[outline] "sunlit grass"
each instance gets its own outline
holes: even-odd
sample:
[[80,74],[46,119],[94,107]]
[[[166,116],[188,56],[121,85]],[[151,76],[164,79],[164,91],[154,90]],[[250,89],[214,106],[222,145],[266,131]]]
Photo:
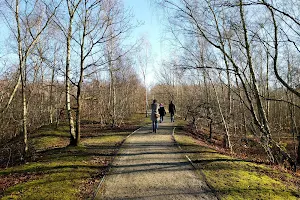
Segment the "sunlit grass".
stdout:
[[2,199],[79,199],[91,198],[96,187],[102,175],[118,146],[130,132],[114,132],[112,131],[97,133],[90,137],[83,137],[81,141],[81,145],[77,147],[67,146],[69,140],[68,135],[68,127],[62,126],[57,129],[53,126],[47,126],[42,128],[33,134],[30,142],[33,147],[40,152],[35,155],[37,157],[35,161],[26,163],[26,164],[5,169],[0,171],[0,179],[3,177],[13,177],[16,183],[12,183],[10,187],[6,188],[2,195]]
[[[219,153],[214,150],[199,145],[195,139],[177,131],[175,135],[175,139],[191,159],[199,171],[202,171],[207,181],[221,198],[222,199],[233,199],[231,200],[241,199],[299,199],[300,195],[299,188],[294,184],[293,177],[289,174],[275,170],[267,166],[236,159]],[[281,179],[284,175],[284,180]]]
[[123,142],[121,141],[125,138],[124,137],[128,135],[128,132],[119,133],[121,134],[119,135],[110,135],[102,136],[91,138],[87,138],[82,140],[82,144],[87,144],[91,145],[94,144],[94,145],[98,144],[101,145],[99,144],[112,143],[118,143]]
[[178,119],[178,117],[175,121],[175,125],[178,127],[179,125],[179,127],[187,125],[188,122],[182,119]]
[[3,199],[78,199],[79,188],[78,186],[83,183],[84,180],[90,177],[91,172],[89,168],[85,171],[80,170],[80,168],[76,169],[72,169],[64,168],[66,169],[50,173],[46,170],[47,174],[42,175],[39,179],[35,179],[24,183],[21,183],[9,188],[5,192],[6,196],[3,197]]
[[[98,175],[106,167],[107,163],[103,162],[93,162],[96,158],[92,155],[98,153],[102,154],[104,153],[111,154],[111,150],[101,150],[90,149],[88,150],[82,147],[76,149],[74,148],[65,148],[55,154],[55,156],[51,155],[46,155],[37,162],[34,162],[0,171],[0,176],[5,175],[12,175],[21,177],[34,175],[34,178],[28,181],[20,183],[8,188],[4,191],[4,195],[3,199],[80,199],[81,193],[80,189],[86,180]],[[100,158],[104,160],[105,156]]]
[[147,118],[145,113],[136,113],[134,114],[128,119],[126,119],[126,123],[129,124],[133,125],[144,126],[151,123],[150,115],[148,114]]
[[69,132],[68,126],[62,125],[61,125],[57,127],[54,125],[47,125],[49,126],[44,126],[40,128],[37,132],[33,133],[30,138],[30,144],[34,149],[38,151],[40,150],[47,149],[55,147],[61,147],[66,146],[69,141],[67,138],[69,137]]

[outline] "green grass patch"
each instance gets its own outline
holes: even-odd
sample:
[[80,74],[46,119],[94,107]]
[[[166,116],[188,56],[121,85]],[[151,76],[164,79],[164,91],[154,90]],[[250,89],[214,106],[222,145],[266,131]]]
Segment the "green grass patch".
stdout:
[[[86,199],[91,198],[101,178],[118,147],[125,137],[131,133],[131,131],[126,131],[116,132],[92,125],[85,125],[82,132],[87,134],[82,136],[82,144],[77,147],[67,146],[69,139],[68,127],[62,125],[56,129],[54,126],[47,126],[43,127],[31,135],[30,139],[30,143],[36,151],[34,154],[35,160],[22,165],[0,170],[0,180],[6,181],[0,182],[0,199],[69,199]],[[2,183],[7,186],[1,188]]]
[[129,117],[131,118],[126,119],[126,124],[131,125],[140,126],[144,126],[150,123],[151,123],[150,115],[149,113],[147,117],[146,118],[146,114],[144,113],[133,113],[135,114],[131,114],[133,115]]
[[43,137],[38,139],[34,139],[31,144],[36,150],[42,150],[46,148],[52,148],[54,146],[60,146],[59,144],[65,143],[65,140],[61,138],[52,136],[45,136],[47,137]]
[[182,127],[187,125],[188,123],[188,122],[182,119],[178,119],[178,117],[175,122],[175,125],[178,127]]
[[93,144],[95,145],[97,144],[99,145],[107,143],[113,143],[117,144],[123,141],[124,137],[128,135],[128,133],[124,133],[126,134],[118,135],[106,136],[102,136],[98,137],[90,138],[83,139],[82,143],[85,144],[91,144],[89,145]]
[[30,136],[30,146],[34,148],[37,152],[38,151],[55,147],[62,147],[67,145],[69,141],[68,139],[69,137],[69,130],[68,126],[62,125],[61,125],[57,127],[54,125],[48,125],[42,127],[37,131]]
[[201,175],[200,170],[202,171],[207,181],[221,198],[226,200],[247,199],[299,199],[300,197],[299,186],[296,185],[297,177],[293,177],[291,174],[282,172],[271,168],[265,165],[250,162],[223,155],[212,149],[199,145],[196,139],[186,135],[182,132],[176,130],[175,139],[191,159],[199,171],[199,175]]
[[39,178],[27,182],[21,183],[9,188],[5,192],[6,196],[3,197],[3,199],[78,199],[78,195],[80,192],[79,187],[84,181],[86,179],[90,178],[91,171],[88,169],[84,171],[79,168],[75,169],[73,167],[69,168],[65,167],[64,170],[57,171],[55,172],[51,172],[47,171],[47,174],[45,174]]
[[92,162],[92,156],[82,156],[74,155],[75,151],[74,150],[72,156],[70,152],[63,156],[59,155],[51,157],[44,158],[38,162],[34,162],[0,171],[0,176],[8,176],[13,175],[17,181],[22,178],[27,176],[30,177],[34,177],[26,181],[22,181],[19,183],[10,187],[5,189],[2,199],[81,199],[78,197],[83,195],[80,189],[87,179],[89,179],[96,175],[105,168],[105,162],[101,165]]

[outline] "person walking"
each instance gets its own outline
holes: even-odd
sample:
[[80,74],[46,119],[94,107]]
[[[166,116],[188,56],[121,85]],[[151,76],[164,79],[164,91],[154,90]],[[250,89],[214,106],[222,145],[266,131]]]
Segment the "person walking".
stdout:
[[166,112],[163,104],[161,102],[159,110],[160,118],[160,123],[164,122],[163,121],[163,118],[166,114]]
[[158,125],[157,121],[159,117],[159,105],[156,100],[157,99],[154,99],[152,104],[151,105],[151,112],[152,128],[153,132],[156,133],[157,131]]
[[171,119],[171,122],[174,122],[174,115],[176,111],[175,105],[174,105],[172,101],[170,101],[169,107],[169,111]]

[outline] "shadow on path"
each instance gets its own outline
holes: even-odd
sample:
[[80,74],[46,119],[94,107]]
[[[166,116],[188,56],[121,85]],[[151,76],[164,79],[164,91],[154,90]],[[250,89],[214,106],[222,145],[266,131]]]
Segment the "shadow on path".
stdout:
[[194,169],[185,157],[185,152],[179,150],[172,139],[173,123],[159,123],[158,133],[152,133],[151,126],[145,126],[133,134],[126,140],[115,159],[107,176],[103,179],[102,183],[98,189],[95,199],[217,199],[204,181],[196,174]]

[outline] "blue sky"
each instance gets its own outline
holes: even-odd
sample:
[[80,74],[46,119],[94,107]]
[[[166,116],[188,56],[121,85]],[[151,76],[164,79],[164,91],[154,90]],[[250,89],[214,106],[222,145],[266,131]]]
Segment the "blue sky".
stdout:
[[[155,6],[152,0],[123,0],[125,8],[131,10],[134,16],[133,22],[138,22],[136,21],[142,22],[142,25],[135,29],[132,34],[132,38],[136,39],[142,36],[140,35],[145,35],[152,47],[151,52],[152,50],[153,61],[149,65],[147,71],[147,75],[146,79],[147,81],[147,85],[150,86],[154,84],[155,80],[154,76],[156,71],[159,71],[159,67],[160,67],[163,49],[162,43],[159,41],[162,41],[163,26],[159,16],[159,12]],[[0,30],[0,41],[1,45],[6,44],[7,38],[9,38],[9,32],[6,26],[2,20],[0,20],[0,26],[2,27]],[[6,53],[7,49],[1,47],[0,55]]]
[[150,64],[147,70],[148,71],[146,79],[147,81],[147,85],[150,86],[155,83],[152,81],[154,80],[155,72],[158,71],[161,63],[162,54],[163,50],[163,46],[161,42],[163,33],[163,26],[160,19],[159,13],[157,9],[151,0],[123,0],[125,8],[131,9],[134,16],[134,20],[143,22],[143,25],[135,29],[132,34],[135,39],[142,35],[146,35],[146,36],[150,43],[152,47],[153,60]]
[[143,25],[135,29],[133,33],[135,37],[137,37],[142,34],[146,34],[148,38],[151,43],[152,47],[152,49],[155,53],[160,54],[160,43],[162,31],[162,25],[159,21],[159,12],[155,9],[155,5],[148,0],[124,0],[124,6],[127,8],[131,9],[134,15],[134,20],[137,21],[137,20],[143,22]]

